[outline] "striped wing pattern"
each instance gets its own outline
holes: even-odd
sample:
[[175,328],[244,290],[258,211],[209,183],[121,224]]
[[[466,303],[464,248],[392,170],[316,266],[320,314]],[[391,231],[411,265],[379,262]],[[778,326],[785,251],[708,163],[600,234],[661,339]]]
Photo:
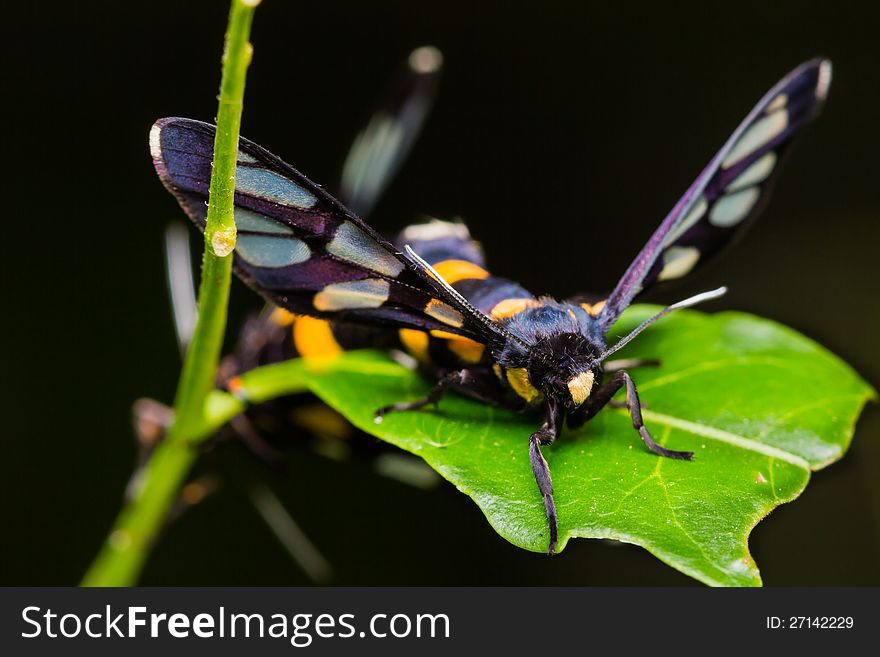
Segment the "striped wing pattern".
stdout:
[[[474,319],[429,276],[319,186],[264,149],[248,140],[240,139],[236,180],[235,215],[238,234],[234,257],[235,271],[247,284],[270,301],[294,313],[364,324],[383,325],[445,331],[483,342],[496,337],[485,323]],[[212,125],[188,119],[168,118],[157,121],[151,133],[151,152],[159,177],[199,228],[204,231],[215,129]]]

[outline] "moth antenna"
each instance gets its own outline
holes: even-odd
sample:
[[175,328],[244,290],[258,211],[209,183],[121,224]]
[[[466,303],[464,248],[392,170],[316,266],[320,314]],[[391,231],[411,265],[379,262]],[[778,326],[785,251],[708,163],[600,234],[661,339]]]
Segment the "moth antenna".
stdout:
[[496,322],[473,306],[453,287],[426,261],[417,254],[409,245],[405,245],[404,249],[407,255],[426,273],[430,275],[468,314],[487,326],[491,326],[493,331],[496,331],[503,335],[505,339],[511,340],[522,346],[525,350],[529,348],[527,343],[503,328]]
[[676,310],[693,306],[703,302],[721,297],[727,292],[727,288],[723,286],[716,289],[698,294],[675,303],[665,308],[641,324],[614,345],[601,354],[598,360],[602,361],[623,347],[650,325],[666,315]]

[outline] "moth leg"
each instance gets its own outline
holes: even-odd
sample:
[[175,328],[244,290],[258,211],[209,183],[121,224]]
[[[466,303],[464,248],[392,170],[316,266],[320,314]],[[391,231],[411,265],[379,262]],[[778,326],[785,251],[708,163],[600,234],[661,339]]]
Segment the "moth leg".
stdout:
[[[639,359],[620,359],[609,361],[604,364],[603,368],[606,373],[613,373],[625,369],[631,369],[639,367],[659,367],[662,363],[661,359],[656,358],[644,359]],[[626,406],[625,402],[612,399],[607,403],[616,408],[622,408]]]
[[374,419],[377,423],[381,422],[384,415],[393,412],[400,412],[414,410],[418,409],[430,404],[437,404],[449,388],[466,385],[470,377],[468,370],[456,370],[443,375],[427,395],[421,399],[410,402],[406,402],[398,403],[383,407],[376,411]]
[[639,433],[646,446],[653,452],[659,455],[674,459],[693,460],[693,452],[670,450],[656,443],[651,436],[643,422],[641,414],[641,406],[636,387],[628,373],[624,370],[619,370],[613,378],[621,378],[626,384],[626,402],[634,427]]
[[655,358],[647,359],[619,359],[606,362],[603,366],[604,372],[611,373],[626,369],[633,369],[639,367],[659,367],[662,363],[661,359]]
[[592,391],[586,402],[568,417],[568,426],[573,429],[578,428],[591,419],[603,408],[610,403],[613,403],[612,398],[624,384],[623,378],[620,376],[622,371],[617,371],[614,375],[611,380],[604,383]]
[[662,456],[675,459],[693,460],[693,452],[670,450],[656,443],[645,426],[641,414],[641,406],[636,387],[628,373],[624,370],[617,370],[610,381],[599,387],[577,413],[570,418],[569,424],[572,428],[576,428],[593,417],[610,401],[612,396],[622,387],[626,386],[626,405],[629,410],[633,425],[650,451]]
[[540,429],[532,434],[529,440],[529,448],[530,460],[536,481],[544,500],[545,512],[547,518],[549,531],[548,554],[551,555],[555,554],[558,540],[558,524],[551,477],[549,466],[541,452],[540,445],[549,445],[559,436],[561,425],[561,415],[553,405],[548,405],[547,419]]

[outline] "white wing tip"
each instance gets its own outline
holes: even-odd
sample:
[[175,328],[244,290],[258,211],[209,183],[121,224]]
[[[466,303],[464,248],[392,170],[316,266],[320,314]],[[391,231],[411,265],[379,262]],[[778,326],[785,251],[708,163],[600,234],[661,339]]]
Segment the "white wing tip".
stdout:
[[151,128],[149,136],[149,144],[151,156],[155,160],[160,160],[162,156],[161,147],[161,134],[162,128],[157,121]]
[[425,45],[414,50],[409,54],[408,63],[411,69],[416,73],[425,74],[434,73],[442,67],[443,61],[442,53],[435,46]]
[[831,61],[827,59],[823,59],[819,65],[818,77],[815,92],[817,97],[820,101],[824,101],[828,93],[832,78],[832,65]]

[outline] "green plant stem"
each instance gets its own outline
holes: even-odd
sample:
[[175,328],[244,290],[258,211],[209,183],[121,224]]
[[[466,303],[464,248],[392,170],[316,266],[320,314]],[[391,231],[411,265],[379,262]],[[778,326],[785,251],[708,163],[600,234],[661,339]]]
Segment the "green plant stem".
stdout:
[[191,343],[186,355],[174,403],[174,420],[165,439],[156,449],[137,477],[132,498],[121,512],[102,548],[82,582],[85,586],[122,586],[134,583],[196,457],[196,445],[211,433],[205,416],[206,400],[213,385],[225,330],[232,262],[232,251],[235,245],[234,202],[235,170],[246,74],[252,55],[249,37],[254,10],[260,0],[233,0],[226,34],[205,239],[205,246],[199,295],[199,315]]
[[234,202],[235,169],[246,73],[253,52],[248,40],[253,10],[241,0],[234,0],[226,38],[210,188],[202,271],[199,295],[199,317],[190,347],[187,353],[175,401],[175,422],[170,431],[170,437],[183,440],[192,440],[198,438],[198,428],[202,423],[205,398],[213,386],[224,334],[232,267],[232,251],[235,245]]

